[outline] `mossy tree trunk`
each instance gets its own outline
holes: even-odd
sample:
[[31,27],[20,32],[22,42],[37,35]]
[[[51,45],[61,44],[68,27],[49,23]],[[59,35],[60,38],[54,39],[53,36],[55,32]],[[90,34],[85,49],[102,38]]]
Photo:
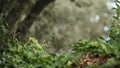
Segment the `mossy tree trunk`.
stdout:
[[54,1],[55,0],[0,0],[0,17],[6,21],[8,25],[8,29],[10,34],[18,33],[19,31],[19,34],[17,34],[17,37],[19,37],[19,35],[22,36],[23,39],[29,29],[33,23],[33,22],[38,16],[45,7],[50,3]]

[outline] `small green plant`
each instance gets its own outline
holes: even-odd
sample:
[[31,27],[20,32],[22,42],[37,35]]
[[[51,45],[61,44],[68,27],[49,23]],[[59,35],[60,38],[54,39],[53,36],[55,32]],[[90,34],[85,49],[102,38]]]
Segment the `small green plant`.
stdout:
[[66,68],[70,67],[71,63],[70,58],[71,58],[71,54],[70,53],[64,54],[56,54],[56,56],[53,56],[47,53],[42,46],[44,44],[39,44],[37,40],[34,38],[30,38],[28,42],[25,44],[23,44],[14,39],[15,40],[10,40],[10,39],[6,41],[7,43],[6,45],[7,47],[0,48],[1,52],[0,53],[0,66],[3,68],[11,68],[9,67],[16,68],[36,68],[40,67],[45,68],[62,68],[62,67]]

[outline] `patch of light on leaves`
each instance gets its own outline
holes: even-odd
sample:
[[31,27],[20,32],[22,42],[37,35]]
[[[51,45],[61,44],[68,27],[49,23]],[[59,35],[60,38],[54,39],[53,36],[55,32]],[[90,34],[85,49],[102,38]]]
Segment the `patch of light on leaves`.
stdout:
[[115,3],[116,2],[108,2],[110,1],[106,2],[106,5],[108,9],[116,8],[117,7]]
[[103,37],[105,41],[109,41],[110,39],[109,35],[107,35],[103,36]]
[[109,29],[109,27],[108,26],[104,26],[104,31],[108,31]]
[[95,16],[95,20],[97,23],[100,19],[100,16],[98,15]]
[[90,18],[90,22],[97,23],[98,23],[99,19],[100,21],[100,16],[98,15],[95,16]]

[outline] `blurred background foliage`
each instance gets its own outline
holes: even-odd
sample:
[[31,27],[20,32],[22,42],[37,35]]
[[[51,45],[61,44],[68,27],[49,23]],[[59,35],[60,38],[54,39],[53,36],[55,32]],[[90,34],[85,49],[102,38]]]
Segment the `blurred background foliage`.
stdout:
[[107,36],[109,34],[105,29],[109,28],[111,23],[111,18],[114,13],[115,12],[111,9],[114,7],[114,3],[112,1],[108,0],[56,0],[55,3],[53,3],[46,7],[39,16],[30,29],[30,36],[34,36],[35,37],[41,42],[47,41],[46,42],[48,45],[48,50],[50,49],[51,52],[58,51],[65,51],[69,48],[68,45],[72,44],[74,42],[78,41],[80,39],[84,39],[91,38],[96,41],[99,36]]

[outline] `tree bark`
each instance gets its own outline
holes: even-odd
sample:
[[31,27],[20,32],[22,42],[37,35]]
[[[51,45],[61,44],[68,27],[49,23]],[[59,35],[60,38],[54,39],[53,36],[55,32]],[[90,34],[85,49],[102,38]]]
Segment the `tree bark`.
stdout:
[[29,29],[33,23],[36,18],[38,17],[41,12],[46,6],[52,2],[54,2],[54,0],[38,0],[28,15],[25,19],[21,24],[18,25],[21,25],[17,28],[16,33],[19,33],[19,35],[17,36],[20,40],[20,38],[24,38],[24,37],[27,33]]
[[0,19],[1,17],[7,22],[8,26],[8,29],[10,34],[18,33],[19,31],[19,35],[17,36],[22,35],[22,37],[24,37],[33,23],[33,22],[38,16],[45,7],[52,2],[54,2],[54,0],[34,0],[34,4],[32,0],[0,0]]
[[[21,42],[23,38],[24,39],[25,36],[29,29],[33,23],[33,22],[38,16],[45,7],[50,3],[54,1],[55,0],[0,0],[0,18],[4,19],[5,21],[8,25],[8,29],[10,33],[6,33],[5,36],[6,34],[5,40],[6,38],[7,37],[12,38],[14,37],[10,37],[14,35],[15,34],[11,35],[13,32],[14,34],[14,28],[16,33],[17,32],[20,31],[18,35],[16,36],[19,41],[19,38]],[[5,47],[6,45],[5,41],[1,40],[0,39],[0,44],[3,49],[4,45]],[[32,4],[31,1],[34,1],[35,3],[36,4]],[[2,35],[0,31],[1,38],[3,35],[3,33]],[[24,20],[22,16],[25,15]],[[16,26],[17,24],[17,28]],[[0,23],[1,24],[1,21]],[[19,25],[20,24],[22,25]],[[0,26],[1,28],[1,25]]]
[[[8,25],[8,28],[11,33],[13,31],[11,30],[15,27],[15,23],[16,24],[19,19],[20,21],[20,16],[24,13],[22,12],[29,8],[31,8],[31,6],[30,6],[29,6],[29,5],[30,1],[31,0],[15,0],[18,2],[13,6],[16,6],[12,8],[8,13],[8,14],[5,19]],[[28,8],[25,8],[26,5],[28,5],[29,7]],[[31,3],[32,6],[34,4]],[[27,12],[29,12],[28,10]]]

